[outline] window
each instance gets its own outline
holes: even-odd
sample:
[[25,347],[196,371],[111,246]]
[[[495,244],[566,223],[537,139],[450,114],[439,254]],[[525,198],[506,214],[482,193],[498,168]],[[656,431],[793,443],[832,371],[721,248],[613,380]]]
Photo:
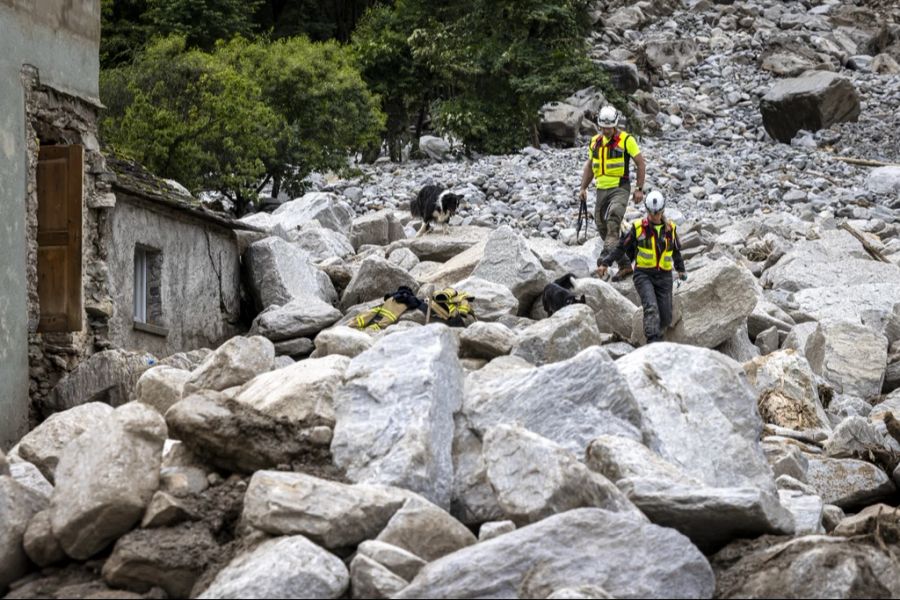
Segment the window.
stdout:
[[135,329],[160,335],[167,335],[163,322],[162,297],[162,253],[155,249],[139,245],[135,247],[134,264],[134,286],[133,319]]

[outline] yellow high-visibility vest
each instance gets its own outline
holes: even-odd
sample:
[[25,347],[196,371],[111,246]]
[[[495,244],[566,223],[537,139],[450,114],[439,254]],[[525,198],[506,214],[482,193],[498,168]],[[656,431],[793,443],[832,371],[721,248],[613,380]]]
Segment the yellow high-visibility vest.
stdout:
[[668,271],[673,270],[673,253],[675,245],[676,226],[671,220],[664,225],[661,238],[664,245],[661,249],[656,247],[656,237],[650,229],[653,225],[642,219],[633,221],[637,249],[636,262],[636,267],[646,269],[658,269]]

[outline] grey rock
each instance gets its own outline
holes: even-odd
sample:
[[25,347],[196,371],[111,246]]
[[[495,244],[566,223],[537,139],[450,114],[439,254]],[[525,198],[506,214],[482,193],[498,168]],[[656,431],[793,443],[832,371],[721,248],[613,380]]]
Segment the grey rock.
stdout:
[[314,341],[316,357],[322,357],[334,354],[338,354],[353,358],[373,346],[374,340],[368,333],[343,325],[319,332]]
[[341,309],[346,310],[354,305],[376,299],[381,299],[386,294],[392,293],[402,286],[408,287],[414,292],[418,290],[419,285],[411,275],[403,269],[378,256],[369,256],[363,260],[358,270],[351,280],[344,292],[341,299]]
[[596,314],[596,323],[600,333],[614,333],[623,339],[627,340],[631,339],[634,317],[640,309],[608,283],[598,279],[579,279],[574,282],[574,293],[578,296],[584,294],[588,306],[592,308]]
[[58,540],[53,533],[49,510],[40,510],[29,521],[22,540],[22,545],[29,559],[40,567],[45,567],[65,560],[67,557]]
[[[649,448],[690,475],[713,487],[756,487],[764,491],[775,491],[772,473],[758,444],[761,422],[756,408],[755,395],[747,383],[739,364],[715,351],[663,342],[643,347],[616,361],[616,366],[628,382],[642,412],[642,426]],[[743,459],[738,463],[723,458],[738,455]],[[685,421],[684,415],[691,415],[690,421]]]
[[439,137],[426,135],[419,138],[419,148],[429,159],[439,162],[446,161],[452,159],[450,143]]
[[334,396],[338,388],[343,382],[343,376],[350,362],[349,357],[338,355],[304,360],[287,367],[259,375],[241,387],[235,396],[237,401],[253,408],[273,418],[284,418],[291,422],[302,423],[316,423],[333,427],[334,423]]
[[518,340],[512,351],[512,355],[520,357],[537,366],[569,359],[588,347],[600,345],[601,339],[593,311],[588,305],[575,304],[563,308],[552,315],[524,329],[519,333]]
[[337,294],[328,275],[314,266],[311,255],[299,247],[276,237],[270,237],[251,244],[244,257],[247,266],[251,288],[257,303],[257,308],[261,310],[273,305],[284,306],[293,300],[313,296],[328,304],[336,304]]
[[396,598],[446,597],[465,598],[500,597],[543,597],[573,583],[601,585],[615,597],[711,597],[715,586],[713,574],[705,558],[685,537],[673,530],[653,525],[624,514],[586,508],[555,515],[534,524],[452,554],[427,565]]
[[295,299],[283,306],[274,305],[267,308],[254,319],[250,333],[263,336],[275,342],[314,335],[338,321],[342,317],[342,313],[331,305],[318,299],[314,296],[308,296],[304,298]]
[[333,193],[309,192],[303,196],[283,204],[271,214],[271,221],[274,231],[280,235],[286,236],[316,220],[321,226],[346,235],[350,234],[354,214],[351,206]]
[[483,542],[516,530],[516,526],[514,522],[510,520],[503,521],[494,521],[483,523],[479,529],[479,542]]
[[884,336],[863,325],[847,321],[829,321],[820,323],[817,329],[807,342],[806,354],[813,371],[820,375],[840,393],[851,394],[866,399],[880,394],[886,370],[888,342]]
[[352,598],[368,598],[377,599],[390,598],[408,585],[407,581],[376,561],[362,554],[357,554],[350,563],[350,574],[352,593]]
[[498,356],[509,354],[517,342],[518,338],[517,334],[501,323],[496,323],[477,321],[464,329],[460,334],[459,340],[461,356],[475,358],[492,359]]
[[275,353],[274,346],[271,341],[261,336],[244,337],[236,336],[226,342],[206,358],[185,383],[183,393],[184,397],[198,390],[210,390],[219,391],[244,384],[258,374],[270,371],[274,365]]
[[138,523],[158,485],[163,443],[167,436],[166,424],[160,414],[142,403],[129,403],[115,410],[104,423],[96,426],[67,445],[56,468],[56,485],[51,501],[51,520],[53,532],[68,556],[82,560],[91,557]]
[[105,422],[115,410],[107,404],[98,402],[90,402],[52,415],[22,438],[17,446],[19,457],[35,465],[49,482],[55,482],[54,474],[61,455],[67,444],[89,429]]
[[799,431],[810,430],[830,430],[830,422],[820,401],[816,377],[805,358],[793,350],[784,350],[757,358],[745,364],[744,368],[748,381],[755,390],[760,414],[764,421],[778,426]]
[[358,554],[367,557],[391,571],[408,582],[427,564],[422,558],[394,545],[375,540],[366,540],[359,544],[357,550]]
[[135,399],[157,410],[160,414],[164,414],[172,405],[181,400],[185,384],[191,377],[190,371],[163,365],[152,368],[143,373],[137,383],[135,390]]
[[397,220],[393,212],[388,210],[382,210],[360,216],[353,220],[350,238],[354,249],[357,250],[364,245],[375,245],[384,246],[399,239],[405,238],[402,227]]
[[769,90],[760,102],[760,109],[765,127],[770,136],[782,142],[789,142],[800,129],[815,131],[828,127],[835,123],[858,120],[860,112],[860,100],[858,92],[849,80],[834,73],[821,71],[806,73],[801,77],[779,81]]
[[549,278],[542,265],[525,240],[507,226],[502,226],[490,234],[485,246],[484,256],[472,272],[472,276],[503,285],[509,289],[519,302],[520,314],[525,307],[530,307],[535,298],[542,293],[544,286],[549,282]]
[[102,570],[103,579],[112,587],[142,593],[149,592],[153,587],[162,588],[170,598],[190,598],[192,588],[205,569],[217,558],[219,547],[209,530],[203,524],[186,524],[178,527],[147,530],[139,529],[126,534],[118,540],[109,558],[104,564]]
[[0,592],[5,592],[9,584],[25,575],[29,569],[29,561],[22,543],[30,520],[35,514],[46,508],[46,499],[32,492],[8,476],[2,475],[0,479],[0,513],[3,517],[0,521]]
[[46,401],[45,414],[61,411],[92,402],[101,402],[114,406],[119,406],[129,401],[134,385],[143,372],[156,364],[156,358],[150,354],[115,349],[98,352],[82,362],[72,371],[62,378],[50,393]]
[[595,507],[617,512],[630,512],[637,518],[643,518],[640,513],[605,476],[590,470],[573,454],[547,439],[518,426],[500,425],[487,430],[483,440],[483,452],[487,478],[496,495],[498,504],[508,518],[520,526],[538,521],[548,516],[576,508]]
[[350,581],[348,569],[340,559],[317,546],[302,536],[288,536],[265,541],[253,550],[236,557],[219,573],[210,585],[198,598],[204,599],[221,598],[339,598],[347,591]]
[[881,469],[867,462],[851,459],[837,459],[808,455],[809,466],[807,472],[807,482],[817,490],[824,503],[837,505],[843,509],[877,501],[894,493],[896,489],[892,481]]
[[466,292],[473,298],[470,303],[479,321],[495,321],[506,315],[515,315],[519,308],[519,302],[507,286],[475,277],[470,277],[449,285],[454,289]]
[[334,397],[337,422],[331,447],[335,462],[352,481],[395,485],[418,492],[442,507],[449,507],[452,470],[451,448],[453,433],[453,413],[459,409],[463,390],[462,369],[459,363],[456,339],[446,326],[435,324],[383,337],[370,349],[353,359],[345,374],[345,384]]
[[406,501],[377,536],[376,540],[399,547],[429,562],[476,543],[476,539],[470,530],[443,510],[417,496],[413,496]]

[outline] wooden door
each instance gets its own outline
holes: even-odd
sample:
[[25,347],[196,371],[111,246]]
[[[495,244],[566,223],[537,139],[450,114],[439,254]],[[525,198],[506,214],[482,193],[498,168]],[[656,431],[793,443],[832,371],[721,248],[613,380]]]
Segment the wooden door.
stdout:
[[65,332],[81,330],[83,317],[82,298],[82,206],[83,184],[83,147],[79,145],[64,146],[44,146],[40,148],[37,172],[38,216],[38,290],[40,305],[39,332]]

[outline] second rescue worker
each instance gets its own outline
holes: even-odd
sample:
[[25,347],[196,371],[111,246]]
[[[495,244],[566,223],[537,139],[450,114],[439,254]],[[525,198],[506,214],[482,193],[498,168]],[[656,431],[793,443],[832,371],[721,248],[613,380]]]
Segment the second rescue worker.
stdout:
[[[586,200],[588,186],[593,178],[596,186],[595,223],[604,242],[603,256],[608,255],[618,243],[622,221],[624,217],[630,192],[630,160],[633,159],[637,167],[636,186],[633,197],[634,204],[642,203],[646,167],[644,158],[636,140],[631,134],[618,129],[620,114],[613,106],[604,106],[598,115],[598,125],[602,132],[592,138],[589,148],[589,157],[584,165],[579,197],[582,201]],[[632,274],[633,270],[626,258],[622,257],[618,263],[619,269],[613,280],[618,281]]]

